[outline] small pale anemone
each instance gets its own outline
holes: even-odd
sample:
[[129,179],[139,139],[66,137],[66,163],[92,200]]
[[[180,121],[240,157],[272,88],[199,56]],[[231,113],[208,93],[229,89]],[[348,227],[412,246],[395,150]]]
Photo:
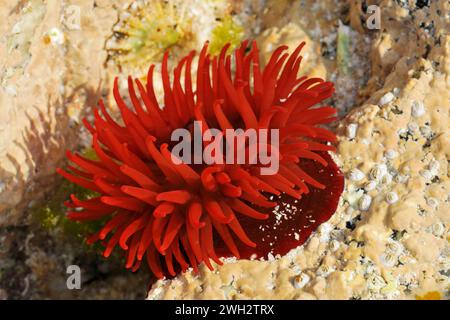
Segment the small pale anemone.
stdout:
[[116,62],[120,66],[126,65],[136,69],[146,68],[151,63],[160,60],[163,55],[164,51],[175,46],[183,47],[192,37],[192,21],[186,14],[187,10],[186,5],[179,1],[167,1],[153,0],[147,5],[139,6],[136,8],[120,22],[114,27],[114,36],[108,42],[108,50],[111,56]]
[[[191,67],[195,51],[183,58],[175,68],[171,80],[168,70],[168,53],[163,56],[161,77],[164,88],[163,107],[159,106],[153,88],[154,64],[149,67],[146,84],[128,76],[129,106],[119,93],[118,80],[115,80],[113,93],[123,121],[122,126],[109,115],[103,102],[99,101],[99,109],[95,109],[93,124],[83,121],[93,138],[92,145],[98,159],[90,160],[80,155],[66,152],[71,163],[66,170],[57,169],[58,173],[74,183],[98,193],[96,197],[83,201],[73,195],[65,204],[69,208],[68,219],[80,221],[99,220],[106,221],[99,231],[88,238],[89,244],[100,240],[105,246],[104,256],[108,257],[117,245],[127,253],[126,267],[136,271],[145,259],[155,276],[173,275],[190,267],[196,271],[202,262],[210,269],[214,269],[213,261],[221,266],[220,256],[233,256],[240,258],[240,248],[255,250],[261,243],[260,239],[251,240],[248,231],[255,226],[252,235],[264,233],[258,230],[260,220],[270,221],[270,213],[277,204],[276,197],[287,196],[301,203],[311,190],[322,190],[338,198],[342,189],[341,179],[335,191],[327,191],[326,183],[319,179],[326,168],[331,168],[331,173],[322,179],[341,178],[337,168],[326,152],[336,150],[330,143],[336,140],[335,134],[320,126],[335,120],[336,110],[330,106],[316,106],[334,93],[333,83],[317,78],[298,76],[301,60],[302,43],[290,54],[286,53],[287,47],[283,45],[274,51],[267,65],[261,69],[257,44],[245,42],[232,53],[228,53],[229,45],[225,45],[218,56],[209,56],[207,43],[200,52],[194,79]],[[186,128],[194,121],[202,121],[204,128],[229,129],[279,129],[279,144],[280,160],[278,173],[271,175],[260,175],[260,164],[219,164],[205,165],[175,164],[172,160],[169,142],[171,134],[176,128]],[[310,204],[307,212],[311,219],[323,221],[322,207],[336,208],[336,203],[321,193],[315,206]],[[217,251],[220,242],[225,250]],[[297,225],[299,230],[307,226]],[[300,242],[307,241],[303,235]],[[314,165],[303,166],[306,162]]]

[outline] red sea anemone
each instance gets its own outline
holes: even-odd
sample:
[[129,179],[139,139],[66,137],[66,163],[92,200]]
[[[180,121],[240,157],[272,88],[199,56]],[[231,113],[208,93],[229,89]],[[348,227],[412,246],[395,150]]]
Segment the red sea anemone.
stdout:
[[[254,42],[250,49],[245,41],[234,53],[234,60],[225,45],[218,57],[207,54],[207,43],[199,55],[195,86],[192,79],[191,66],[195,53],[189,54],[175,67],[172,82],[168,70],[168,53],[164,57],[162,63],[162,79],[164,90],[164,106],[160,109],[153,87],[153,64],[149,69],[145,86],[137,79],[128,78],[129,103],[134,109],[130,108],[119,93],[117,78],[114,84],[114,96],[124,124],[117,123],[108,113],[102,101],[94,112],[95,118],[93,125],[84,120],[84,124],[93,136],[92,145],[98,160],[91,160],[68,151],[67,157],[75,165],[68,165],[68,172],[58,168],[58,173],[74,183],[98,193],[97,197],[82,202],[73,195],[65,205],[71,209],[68,214],[69,219],[78,221],[101,220],[106,222],[98,232],[88,238],[89,244],[101,240],[105,247],[104,256],[108,257],[117,245],[127,252],[126,267],[136,271],[145,257],[152,272],[160,278],[166,274],[175,275],[177,270],[195,269],[202,261],[212,270],[211,260],[221,265],[220,256],[249,257],[254,254],[261,256],[269,252],[283,253],[304,242],[312,231],[335,211],[343,185],[343,178],[327,151],[334,151],[335,134],[319,126],[335,120],[335,109],[329,106],[316,106],[334,93],[333,83],[317,78],[298,77],[303,42],[290,54],[286,53],[286,45],[276,49],[267,65],[261,70],[258,49]],[[261,165],[216,164],[204,165],[175,164],[171,159],[170,135],[175,128],[188,128],[194,120],[202,122],[204,127],[224,130],[228,128],[257,129],[262,128],[279,129],[280,139],[279,145],[280,155],[279,172],[273,175],[261,175],[258,169]],[[263,239],[272,236],[271,244]],[[287,217],[279,219],[280,213]]]

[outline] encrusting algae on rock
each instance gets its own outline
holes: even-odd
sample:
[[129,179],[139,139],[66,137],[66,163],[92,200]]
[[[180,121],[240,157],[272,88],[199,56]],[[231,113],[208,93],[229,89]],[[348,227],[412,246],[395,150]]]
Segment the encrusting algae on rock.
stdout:
[[[76,195],[79,199],[87,200],[97,195],[96,193],[90,190],[81,187],[65,179],[54,192],[46,197],[43,201],[30,207],[31,217],[31,221],[44,228],[49,231],[61,232],[63,237],[74,237],[80,240],[80,243],[84,243],[84,237],[89,234],[95,231],[98,227],[99,221],[83,224],[66,218],[66,213],[67,209],[62,203],[72,194]],[[95,154],[91,148],[87,148],[81,153],[87,158],[93,160],[96,158]]]

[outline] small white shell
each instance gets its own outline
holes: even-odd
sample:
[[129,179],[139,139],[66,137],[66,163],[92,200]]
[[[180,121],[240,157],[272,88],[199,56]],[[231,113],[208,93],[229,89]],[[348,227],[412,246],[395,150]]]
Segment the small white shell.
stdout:
[[333,268],[326,265],[320,265],[316,272],[316,275],[322,277],[326,277],[334,271],[334,269]]
[[427,180],[431,180],[434,176],[434,174],[429,170],[422,170],[419,172],[421,176]]
[[445,229],[444,225],[441,223],[439,222],[432,225],[432,232],[435,236],[439,237],[440,236],[444,233]]
[[403,249],[402,245],[399,242],[393,241],[386,243],[386,253],[392,254],[397,256],[401,254],[403,250]]
[[336,240],[332,240],[329,245],[330,250],[333,252],[337,251],[338,250],[340,246],[340,242]]
[[356,137],[357,127],[358,129],[358,124],[352,123],[351,123],[347,126],[346,131],[347,137],[350,139],[352,139]]
[[302,273],[293,278],[293,283],[295,288],[300,289],[302,288],[310,281],[310,277],[305,273]]
[[370,170],[369,177],[373,180],[381,180],[381,179],[387,172],[387,166],[384,164],[379,164]]
[[392,181],[392,175],[388,173],[386,173],[381,179],[382,184],[390,184]]
[[372,200],[372,199],[369,195],[365,194],[359,200],[359,209],[363,211],[367,211],[370,207]]
[[364,190],[367,192],[371,191],[375,189],[377,185],[377,182],[373,180],[369,182],[364,186]]
[[394,192],[388,192],[386,195],[386,202],[390,204],[393,204],[397,202],[399,198],[398,199],[398,195]]
[[382,106],[387,104],[394,100],[395,98],[394,94],[390,92],[387,92],[387,93],[383,95],[379,101],[379,104]]
[[425,113],[425,108],[422,102],[418,101],[413,101],[413,102],[411,106],[411,113],[413,117],[420,117],[424,115]]
[[385,152],[385,157],[390,160],[395,159],[397,156],[398,155],[396,151],[392,149],[390,149]]
[[440,168],[440,164],[439,161],[435,160],[432,160],[429,165],[429,169],[432,173],[437,174]]
[[387,267],[393,267],[397,263],[398,259],[396,255],[388,253],[384,254],[382,254],[381,259],[382,264]]
[[361,170],[354,168],[356,169],[352,169],[349,175],[350,180],[353,181],[359,181],[363,179],[364,179],[365,175]]

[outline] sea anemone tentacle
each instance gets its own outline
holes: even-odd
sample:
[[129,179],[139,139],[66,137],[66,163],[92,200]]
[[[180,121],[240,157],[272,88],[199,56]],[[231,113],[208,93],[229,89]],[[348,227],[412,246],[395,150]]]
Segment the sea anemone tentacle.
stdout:
[[[249,218],[255,222],[269,218],[278,196],[285,194],[300,201],[314,189],[325,189],[326,185],[317,172],[313,174],[302,169],[303,161],[313,161],[324,168],[333,160],[323,154],[334,149],[335,134],[319,126],[335,120],[336,110],[330,106],[316,106],[332,96],[334,89],[333,84],[318,78],[309,78],[297,75],[302,61],[300,53],[305,44],[301,43],[290,55],[285,45],[277,48],[266,66],[261,68],[257,43],[243,42],[240,47],[230,54],[226,45],[218,56],[210,57],[207,42],[200,53],[194,80],[191,68],[195,52],[191,52],[174,68],[173,79],[169,76],[168,51],[163,57],[161,74],[164,92],[164,107],[159,107],[153,86],[154,65],[149,67],[146,84],[128,77],[129,104],[119,93],[118,78],[114,82],[113,94],[123,121],[121,125],[109,115],[102,100],[94,113],[94,123],[83,121],[93,138],[92,144],[98,160],[90,160],[70,152],[66,155],[72,164],[66,170],[58,169],[58,173],[74,183],[99,193],[98,197],[83,202],[73,197],[65,203],[72,210],[68,215],[69,219],[80,221],[105,219],[109,217],[100,231],[89,238],[89,242],[105,241],[104,257],[109,256],[116,246],[127,252],[126,267],[136,271],[144,258],[155,276],[175,275],[177,270],[185,270],[190,266],[196,270],[202,261],[211,269],[215,268],[211,261],[221,265],[220,255],[242,256],[241,248],[254,248],[259,245],[247,232]],[[192,122],[201,120],[204,128],[215,128],[224,133],[228,129],[279,129],[280,135],[279,157],[280,167],[277,173],[272,175],[261,175],[261,164],[231,164],[193,165],[172,162],[170,137],[173,130],[180,128],[192,129]],[[270,151],[277,147],[271,141],[266,141]]]

